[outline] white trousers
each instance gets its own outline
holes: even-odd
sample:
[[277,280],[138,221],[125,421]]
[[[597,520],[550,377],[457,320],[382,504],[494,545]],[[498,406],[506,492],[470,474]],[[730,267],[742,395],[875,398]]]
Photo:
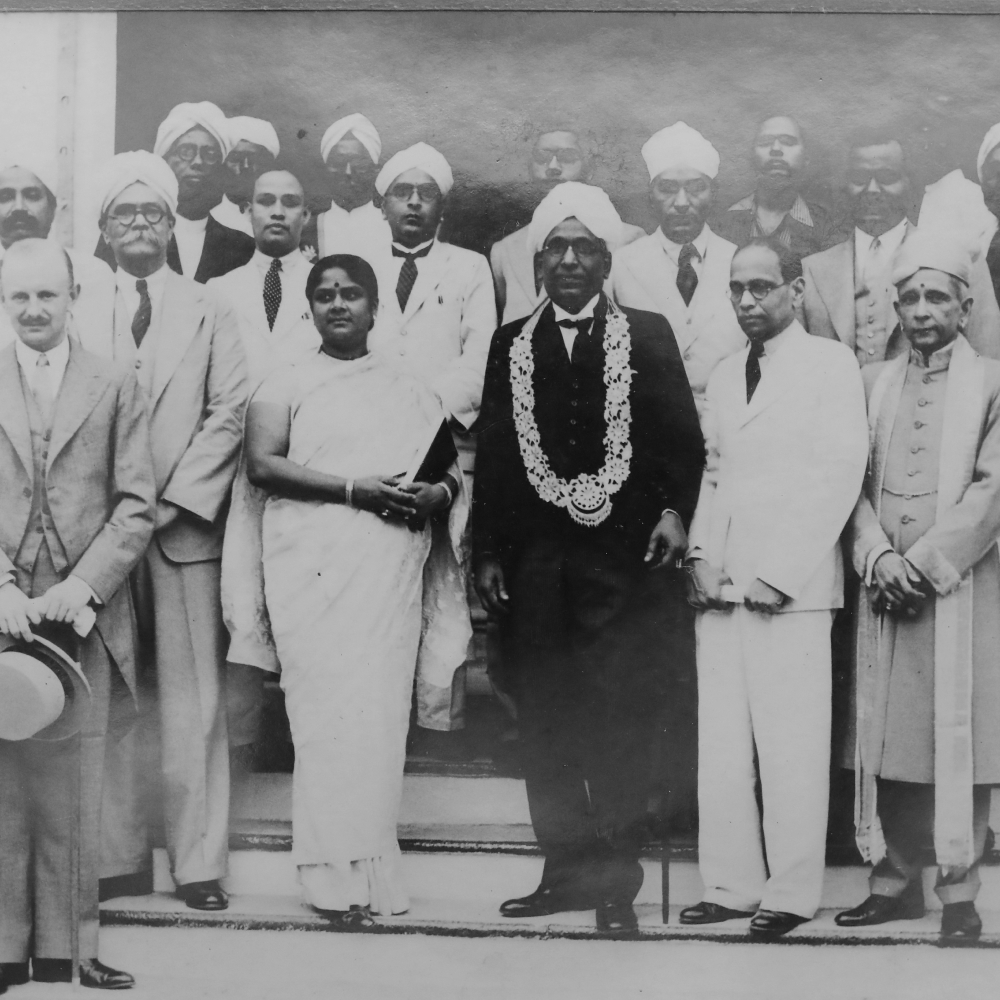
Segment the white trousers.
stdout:
[[[831,709],[831,610],[765,615],[738,606],[731,611],[700,613],[696,624],[699,701],[699,859],[706,900],[737,910],[764,909],[794,913],[810,919],[819,907],[823,881],[828,810]],[[762,823],[756,798],[755,747],[761,782],[764,814]]]

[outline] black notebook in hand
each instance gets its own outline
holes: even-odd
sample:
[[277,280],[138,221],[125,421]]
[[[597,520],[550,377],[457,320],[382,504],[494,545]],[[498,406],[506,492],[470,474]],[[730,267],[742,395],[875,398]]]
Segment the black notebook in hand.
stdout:
[[[413,462],[403,477],[403,483],[436,483],[442,480],[457,459],[458,453],[447,420],[442,420],[438,427],[418,450]],[[422,529],[426,520],[421,518],[413,518],[409,522],[413,528]]]

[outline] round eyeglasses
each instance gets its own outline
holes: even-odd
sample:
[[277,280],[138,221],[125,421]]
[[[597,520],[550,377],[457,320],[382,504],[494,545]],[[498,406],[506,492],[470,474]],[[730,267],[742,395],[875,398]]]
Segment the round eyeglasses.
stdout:
[[127,204],[116,205],[110,214],[116,222],[125,227],[132,225],[138,215],[142,215],[148,224],[155,225],[161,221],[167,213],[166,209],[156,204],[148,203],[143,205]]

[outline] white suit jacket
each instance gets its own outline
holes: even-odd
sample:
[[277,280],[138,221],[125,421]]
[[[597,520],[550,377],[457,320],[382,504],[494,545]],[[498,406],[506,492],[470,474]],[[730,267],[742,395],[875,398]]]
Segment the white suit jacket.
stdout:
[[699,414],[703,412],[706,387],[711,374],[721,360],[746,346],[747,341],[738,323],[729,295],[731,261],[738,247],[708,229],[708,241],[698,284],[690,304],[686,306],[676,286],[676,269],[669,259],[656,232],[615,251],[611,279],[614,298],[623,306],[659,313],[669,322],[680,350]]
[[313,322],[312,316],[305,294],[305,285],[312,266],[298,251],[283,258],[281,303],[272,330],[268,327],[263,299],[263,276],[256,259],[222,276],[209,280],[208,285],[224,297],[235,312],[246,357],[251,389],[255,388],[274,368],[289,362],[310,351],[318,350],[322,342]]
[[707,439],[707,463],[690,535],[690,552],[723,569],[741,592],[758,578],[792,598],[781,611],[833,609],[843,606],[843,570],[839,538],[860,493],[868,457],[868,430],[863,382],[852,352],[840,343],[811,336],[794,320],[783,343],[762,367],[762,377],[750,404],[746,400],[746,349],[721,361],[709,380],[704,427]]
[[380,307],[375,326],[369,337],[369,348],[383,357],[389,364],[429,386],[438,395],[447,414],[468,430],[479,415],[488,350],[497,325],[494,293],[489,263],[483,255],[436,240],[427,256],[417,261],[418,274],[404,311],[400,311],[395,291],[402,260],[384,253],[375,267],[379,288]]

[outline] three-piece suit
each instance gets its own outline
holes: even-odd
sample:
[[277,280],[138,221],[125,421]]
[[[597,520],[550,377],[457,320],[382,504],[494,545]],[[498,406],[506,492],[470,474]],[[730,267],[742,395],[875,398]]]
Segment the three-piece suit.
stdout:
[[[652,746],[665,677],[671,669],[674,617],[670,604],[683,599],[673,570],[651,571],[643,561],[650,536],[666,508],[675,511],[686,525],[692,515],[705,456],[695,406],[673,334],[661,316],[622,309],[628,324],[631,422],[627,436],[632,448],[628,475],[612,499],[610,515],[598,525],[578,524],[566,510],[542,499],[530,481],[515,426],[511,351],[527,320],[501,327],[491,345],[480,423],[473,533],[475,559],[496,558],[502,567],[511,602],[503,624],[505,661],[519,715],[523,766],[533,827],[545,859],[542,887],[565,887],[596,899],[631,902],[643,880],[637,858],[651,781]],[[551,303],[545,306],[530,337],[534,361],[534,413],[542,449],[556,475],[568,480],[584,473],[597,473],[605,462],[605,344],[607,299],[601,294],[590,331],[577,334],[570,360]]]
[[[66,624],[44,623],[33,628],[79,660],[92,689],[91,707],[80,734],[58,741],[0,742],[0,962],[23,962],[30,958],[72,958],[72,870],[79,872],[79,954],[82,959],[97,958],[100,831],[105,739],[113,702],[133,716],[136,685],[135,620],[127,577],[141,558],[154,528],[155,490],[144,401],[133,371],[90,354],[71,340],[69,358],[47,422],[11,346],[0,353],[0,574],[9,573],[25,595],[36,598],[71,574],[86,582],[98,600],[96,626],[82,641]],[[75,840],[79,853],[78,867],[70,860]]]

